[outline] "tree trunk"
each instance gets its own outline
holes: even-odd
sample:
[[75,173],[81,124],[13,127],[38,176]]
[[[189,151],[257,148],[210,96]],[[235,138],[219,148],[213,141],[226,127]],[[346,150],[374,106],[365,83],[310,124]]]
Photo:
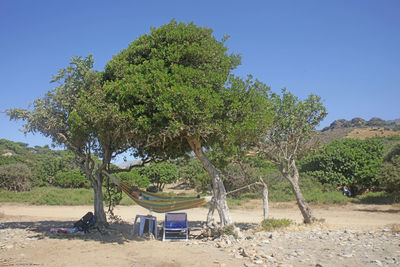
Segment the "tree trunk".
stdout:
[[264,182],[263,184],[263,212],[264,220],[267,220],[269,216],[268,198],[268,187]]
[[198,138],[192,138],[188,137],[187,140],[195,154],[201,162],[204,168],[208,173],[212,181],[213,189],[213,196],[215,203],[217,209],[219,214],[221,227],[232,224],[232,220],[230,214],[226,199],[226,191],[221,177],[218,171],[207,158],[202,149],[200,139]]
[[215,201],[215,200],[213,196],[210,202],[210,206],[209,211],[207,217],[207,225],[210,226],[214,224],[214,217],[213,217],[215,209],[216,204]]
[[290,177],[290,176],[287,172],[283,175],[288,179],[291,184],[293,193],[295,194],[298,206],[302,214],[305,223],[311,223],[316,220],[315,219],[312,215],[311,210],[302,193],[299,186],[298,179],[298,174],[296,166],[293,168],[295,168],[294,177]]
[[107,224],[107,220],[106,215],[104,211],[103,198],[102,187],[102,183],[103,179],[100,175],[96,175],[96,178],[93,184],[94,194],[94,214],[96,217],[97,224],[100,226],[104,226]]

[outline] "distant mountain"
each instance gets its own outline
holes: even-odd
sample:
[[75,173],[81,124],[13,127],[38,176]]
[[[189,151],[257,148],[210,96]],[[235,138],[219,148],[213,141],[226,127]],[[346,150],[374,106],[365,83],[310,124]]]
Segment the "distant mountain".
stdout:
[[400,119],[390,120],[386,121],[380,118],[374,117],[367,121],[362,118],[357,117],[350,120],[341,119],[333,121],[329,126],[319,131],[318,136],[321,144],[326,144],[331,142],[334,140],[344,138],[346,137],[351,138],[357,138],[362,139],[379,136],[383,137],[384,136],[400,135]]
[[388,120],[387,122],[389,123],[400,124],[400,118],[393,120]]
[[357,117],[350,120],[342,119],[336,120],[331,123],[330,126],[326,127],[322,129],[322,132],[335,129],[341,128],[362,127],[378,127],[399,128],[398,125],[400,125],[400,118],[394,120],[390,120],[386,121],[380,118],[376,117],[371,118],[368,122],[362,118]]

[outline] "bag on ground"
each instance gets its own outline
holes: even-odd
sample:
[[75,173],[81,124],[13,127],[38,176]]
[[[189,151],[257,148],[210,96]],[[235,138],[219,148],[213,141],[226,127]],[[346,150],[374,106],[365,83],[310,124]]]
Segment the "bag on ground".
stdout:
[[96,217],[94,216],[92,212],[89,212],[85,214],[79,221],[75,222],[73,226],[77,228],[78,228],[79,231],[89,232],[87,231],[94,225],[96,221]]

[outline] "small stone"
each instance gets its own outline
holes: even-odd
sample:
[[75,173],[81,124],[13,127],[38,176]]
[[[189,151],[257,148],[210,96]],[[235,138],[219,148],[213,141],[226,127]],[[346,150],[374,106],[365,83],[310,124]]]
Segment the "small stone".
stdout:
[[346,252],[341,255],[341,256],[345,258],[349,258],[353,257],[352,253],[351,253]]
[[263,240],[262,243],[265,244],[270,244],[270,241],[268,240]]
[[301,256],[305,254],[305,253],[304,249],[296,249],[295,252],[297,255]]
[[255,260],[254,263],[258,264],[262,264],[265,262],[263,260],[259,259],[257,260]]
[[382,262],[379,260],[375,260],[371,262],[379,266],[383,266]]

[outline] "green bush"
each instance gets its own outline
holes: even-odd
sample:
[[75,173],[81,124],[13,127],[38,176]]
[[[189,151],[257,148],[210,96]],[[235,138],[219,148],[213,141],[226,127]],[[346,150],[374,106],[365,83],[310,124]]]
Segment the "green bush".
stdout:
[[379,185],[379,181],[376,176],[382,163],[383,149],[383,145],[381,139],[377,138],[371,138],[366,140],[352,139],[345,139],[337,140],[325,146],[314,154],[308,155],[301,163],[301,171],[310,175],[318,179],[322,184],[330,184],[336,186],[341,186],[348,185],[353,194],[357,194],[365,190]]
[[289,219],[282,219],[268,218],[270,219],[263,220],[261,223],[261,228],[265,231],[272,231],[278,229],[287,227],[291,225],[292,223],[293,222]]
[[140,188],[146,188],[150,185],[150,181],[148,177],[144,175],[140,174],[140,172],[139,170],[134,168],[129,172],[125,172],[117,173],[115,176],[121,180],[126,182],[132,185],[137,186]]
[[143,176],[148,178],[150,182],[151,183],[157,187],[160,191],[162,191],[165,185],[173,183],[177,181],[179,177],[177,165],[167,162],[162,162],[160,163],[153,163],[146,166],[138,170],[139,174]]
[[387,192],[400,194],[400,156],[396,156],[389,162],[385,162],[382,167],[378,177],[380,179],[381,183],[380,187]]
[[32,179],[32,174],[28,166],[24,164],[20,163],[12,163],[14,164],[0,165],[0,188],[13,191],[26,191],[31,189]]
[[66,171],[61,171],[57,172],[53,180],[53,185],[58,186],[64,188],[88,188],[90,187],[90,183],[87,178],[83,175],[79,169],[74,169],[76,170]]
[[181,159],[177,161],[178,167],[178,171],[180,179],[184,182],[195,188],[197,192],[207,192],[209,189],[210,181],[211,181],[209,176],[203,167],[198,159],[194,157],[190,157],[185,159]]

